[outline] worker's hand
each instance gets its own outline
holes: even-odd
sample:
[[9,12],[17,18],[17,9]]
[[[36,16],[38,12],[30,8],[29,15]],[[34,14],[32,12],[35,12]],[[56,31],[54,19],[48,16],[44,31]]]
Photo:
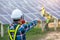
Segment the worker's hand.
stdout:
[[21,25],[25,23],[25,20],[21,19],[19,19],[21,20],[17,22],[21,24]]
[[38,21],[38,23],[40,23],[40,20],[37,18],[34,19]]
[[40,22],[40,20],[36,20],[38,21],[39,24]]

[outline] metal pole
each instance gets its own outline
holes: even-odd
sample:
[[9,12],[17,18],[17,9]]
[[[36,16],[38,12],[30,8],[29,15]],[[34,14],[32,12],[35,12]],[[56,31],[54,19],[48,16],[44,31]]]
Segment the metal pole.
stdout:
[[44,32],[45,24],[42,20],[41,22],[41,27],[43,32]]
[[55,19],[54,22],[54,29],[56,32],[58,25],[58,19]]
[[3,24],[1,24],[1,37],[5,36],[4,35]]
[[57,24],[56,22],[58,28],[58,18],[57,20]]

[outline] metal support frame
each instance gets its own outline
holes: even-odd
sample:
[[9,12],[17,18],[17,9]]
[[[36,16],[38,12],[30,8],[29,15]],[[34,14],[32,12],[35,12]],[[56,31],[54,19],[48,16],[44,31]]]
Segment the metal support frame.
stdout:
[[41,21],[41,25],[42,31],[44,31],[45,25],[44,21]]
[[5,36],[4,35],[3,24],[1,24],[1,37]]
[[58,25],[58,19],[54,19],[54,29],[56,32]]

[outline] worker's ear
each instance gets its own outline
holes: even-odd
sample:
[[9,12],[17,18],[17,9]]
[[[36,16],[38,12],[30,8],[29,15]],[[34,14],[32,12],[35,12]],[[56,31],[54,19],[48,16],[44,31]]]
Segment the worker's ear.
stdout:
[[40,22],[40,20],[36,20],[38,21],[39,24]]
[[22,22],[20,21],[17,22],[21,25],[22,25]]
[[35,21],[36,19],[38,23],[40,23],[40,19],[39,18],[35,18]]
[[21,24],[22,24],[21,21],[21,19],[19,19],[18,23]]

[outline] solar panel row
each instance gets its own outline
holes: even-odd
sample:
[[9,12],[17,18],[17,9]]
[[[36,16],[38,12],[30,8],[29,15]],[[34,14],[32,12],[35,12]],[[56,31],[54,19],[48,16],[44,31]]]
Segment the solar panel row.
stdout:
[[[48,0],[50,1],[46,0],[47,1],[42,0],[40,2],[43,6],[44,4],[44,6],[47,11],[47,13],[48,11],[50,15],[51,13],[51,15],[56,17],[56,18],[60,19],[60,14],[59,16],[60,12],[56,12],[60,10],[60,6],[59,8],[60,5],[60,4],[59,4],[58,4],[56,2],[56,0],[55,0],[54,0],[55,2],[53,4],[52,0]],[[59,0],[58,0],[57,1],[60,3],[59,2]]]
[[[17,8],[21,10],[25,15],[25,17],[24,17],[26,21],[30,21],[34,19],[34,18],[38,18],[43,21],[46,19],[39,14],[40,11],[39,11],[41,8],[43,4],[45,8],[52,16],[54,16],[59,19],[60,19],[60,12],[57,12],[60,10],[60,6],[59,2],[60,2],[59,0],[53,0],[55,1],[49,0],[50,1],[46,0],[0,0],[0,15],[4,15],[0,17],[0,20],[1,22],[7,24],[5,23],[9,23],[9,25],[12,21],[12,18],[11,20],[10,16],[13,10]],[[3,16],[6,15],[8,17]],[[35,13],[37,14],[34,14]],[[5,20],[4,21],[4,19],[5,19]]]
[[[18,8],[23,11],[24,15],[25,13],[31,13],[31,12],[33,13],[33,12],[35,12],[35,9],[32,8],[31,5],[27,4],[24,3],[24,1],[19,2],[19,1],[16,2],[16,1],[11,0],[10,3],[8,2],[8,0],[5,1],[4,0],[0,2],[1,6],[0,6],[0,9],[1,11],[0,11],[0,15],[3,15],[0,17],[1,20],[0,21],[2,21],[3,24],[10,24],[12,22],[12,19],[10,18],[10,15],[11,15],[13,9],[14,10],[15,8]],[[34,16],[37,16],[37,15],[35,15],[33,16],[33,14],[32,15],[30,14],[28,15],[26,14],[25,17],[24,17],[26,21],[32,21],[34,18],[38,18]],[[5,17],[4,15],[6,15]],[[9,5],[8,4],[9,4]],[[42,20],[42,19],[41,20]]]

